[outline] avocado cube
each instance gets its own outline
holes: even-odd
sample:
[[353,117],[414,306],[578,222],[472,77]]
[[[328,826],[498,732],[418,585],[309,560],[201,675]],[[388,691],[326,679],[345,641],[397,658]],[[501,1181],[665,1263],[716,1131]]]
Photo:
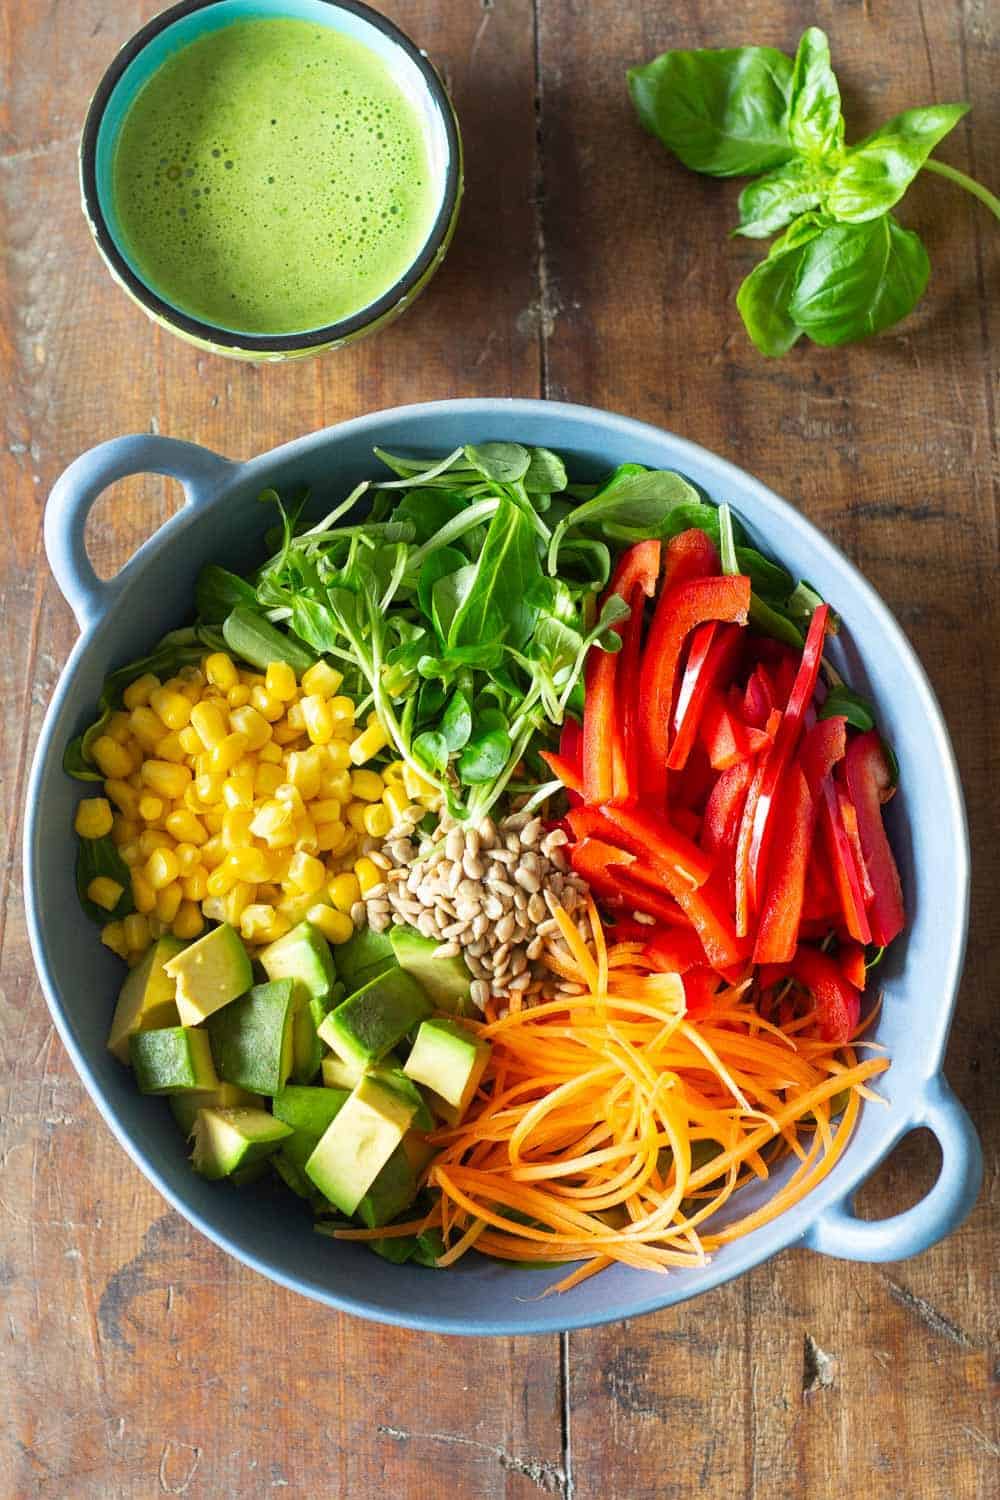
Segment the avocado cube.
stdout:
[[370,1076],[381,1081],[391,1088],[395,1089],[414,1105],[415,1109],[413,1124],[415,1129],[423,1131],[434,1130],[435,1122],[429,1106],[422,1092],[393,1057],[394,1066],[388,1066],[386,1062],[367,1070]]
[[171,1111],[185,1137],[190,1136],[198,1110],[204,1108],[263,1107],[263,1098],[226,1082],[221,1082],[214,1088],[209,1090],[175,1095],[169,1099]]
[[472,976],[461,954],[446,958],[435,958],[434,954],[439,944],[433,939],[426,938],[412,927],[401,925],[391,928],[390,938],[396,959],[401,968],[417,980],[436,1009],[459,1015],[475,1015],[475,1008],[471,1000],[471,986]]
[[255,986],[245,995],[210,1016],[206,1025],[220,1078],[255,1093],[274,1096],[284,1086],[292,1066],[293,1007],[293,980],[284,979]]
[[322,1061],[322,1070],[323,1086],[331,1088],[352,1090],[366,1071],[361,1065],[347,1062],[334,1054],[324,1057]]
[[367,1227],[374,1228],[384,1225],[394,1218],[413,1202],[417,1191],[417,1180],[404,1146],[401,1142],[393,1152],[359,1203],[357,1213]]
[[279,1176],[296,1195],[308,1201],[315,1207],[329,1207],[305,1174],[304,1167],[316,1144],[315,1139],[297,1132],[281,1142],[277,1151],[271,1159],[271,1163]]
[[159,1029],[134,1031],[129,1038],[130,1058],[139,1091],[144,1094],[165,1095],[213,1089],[218,1083],[208,1037],[205,1032],[184,1026],[177,1026]]
[[291,1135],[291,1128],[265,1111],[247,1108],[224,1109],[208,1108],[199,1110],[195,1121],[192,1164],[199,1174],[213,1181],[229,1175],[271,1154],[284,1139]]
[[437,1147],[429,1143],[420,1129],[414,1129],[409,1131],[403,1139],[402,1146],[408,1157],[415,1176],[419,1179],[437,1153]]
[[159,1029],[178,1025],[179,1019],[175,999],[176,982],[164,972],[164,964],[177,955],[186,945],[172,936],[164,936],[150,947],[139,964],[128,973],[119,994],[107,1043],[108,1049],[125,1064],[129,1064],[129,1037],[135,1031],[142,1029]]
[[338,976],[344,985],[346,994],[352,994],[383,972],[397,966],[392,943],[389,934],[377,933],[365,926],[358,931],[344,944],[338,946],[335,963]]
[[287,1085],[274,1097],[272,1106],[275,1117],[290,1125],[294,1130],[311,1135],[316,1144],[348,1099],[349,1092],[342,1089],[293,1085]]
[[319,1035],[319,1028],[331,1008],[342,996],[343,988],[338,982],[327,998],[311,998],[300,1008],[295,1011],[293,1027],[293,1054],[292,1077],[296,1083],[309,1084],[315,1077],[322,1063],[325,1049]]
[[459,1022],[438,1018],[422,1022],[404,1069],[407,1075],[431,1091],[433,1107],[449,1124],[457,1124],[463,1116],[477,1089],[490,1056],[490,1043],[481,1040]]
[[431,1014],[433,1007],[417,982],[399,968],[393,968],[375,978],[344,1001],[326,1017],[319,1029],[319,1035],[344,1061],[365,1065],[377,1062],[417,1024]]
[[176,1003],[182,1025],[196,1025],[247,991],[253,982],[250,960],[239,934],[229,925],[223,924],[207,933],[164,964],[165,973],[176,981]]
[[305,1166],[307,1175],[325,1197],[346,1215],[353,1214],[411,1125],[415,1109],[412,1103],[377,1079],[366,1076],[361,1079],[320,1140]]
[[298,1007],[310,999],[322,999],[329,995],[337,976],[329,945],[322,933],[310,921],[303,921],[286,934],[263,949],[257,956],[270,980],[289,978],[295,982],[295,1002]]

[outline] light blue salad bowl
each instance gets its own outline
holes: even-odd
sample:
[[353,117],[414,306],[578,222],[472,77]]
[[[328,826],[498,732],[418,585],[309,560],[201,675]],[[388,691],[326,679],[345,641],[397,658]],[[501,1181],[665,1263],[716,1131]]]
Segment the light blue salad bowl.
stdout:
[[[933,690],[905,636],[875,592],[840,552],[790,505],[733,465],[667,432],[605,412],[543,401],[490,399],[440,402],[377,413],[307,436],[240,465],[189,443],[147,434],[100,444],[73,463],[53,489],[44,522],[51,567],[82,631],[46,716],[31,775],[24,855],[28,922],[34,956],[56,1027],[101,1114],[141,1170],[179,1212],[226,1251],[279,1283],[332,1307],[390,1324],[467,1335],[549,1333],[635,1316],[704,1293],[794,1244],[842,1258],[889,1262],[922,1252],[957,1226],[972,1208],[981,1180],[981,1152],[973,1126],[940,1071],[965,953],[970,856],[963,802],[952,749]],[[333,1242],[312,1232],[310,1212],[283,1189],[236,1189],[196,1177],[166,1102],[138,1095],[130,1074],[104,1048],[122,969],[78,906],[71,858],[73,812],[81,790],[60,767],[65,743],[91,720],[104,677],[190,617],[196,573],[210,559],[238,568],[254,563],[271,513],[256,503],[261,489],[309,486],[318,510],[378,470],[373,445],[402,453],[437,454],[483,440],[512,440],[554,448],[569,457],[576,477],[590,478],[625,460],[680,470],[716,501],[729,501],[763,547],[822,591],[844,621],[833,650],[850,682],[871,696],[902,766],[901,790],[888,809],[891,836],[901,868],[910,925],[877,973],[885,998],[873,1037],[887,1048],[893,1064],[878,1084],[887,1104],[865,1104],[854,1138],[830,1174],[803,1202],[717,1253],[705,1267],[658,1275],[614,1267],[561,1296],[538,1299],[558,1273],[499,1264],[471,1254],[447,1272],[389,1264],[357,1245]],[[185,504],[110,582],[98,580],[87,558],[83,532],[89,509],[108,484],[141,471],[173,476],[184,484]],[[861,1221],[851,1209],[856,1191],[904,1134],[922,1125],[936,1134],[944,1160],[936,1183],[919,1204],[885,1221]],[[779,1168],[770,1181],[739,1193],[738,1213],[760,1205],[784,1177]]]

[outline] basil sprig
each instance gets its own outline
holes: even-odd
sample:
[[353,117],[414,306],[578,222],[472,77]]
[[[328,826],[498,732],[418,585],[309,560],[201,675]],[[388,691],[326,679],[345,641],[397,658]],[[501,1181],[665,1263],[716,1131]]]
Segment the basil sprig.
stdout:
[[931,266],[920,237],[900,225],[891,212],[924,167],[968,189],[1000,219],[1000,199],[965,174],[930,158],[930,153],[968,111],[968,104],[933,105],[904,111],[862,141],[846,146],[840,94],[825,33],[815,26],[803,33],[795,59],[768,47],[668,52],[628,72],[629,90],[641,123],[690,169],[716,177],[753,176],[739,198],[740,224],[733,233],[759,239],[783,232],[738,290],[737,305],[750,338],[764,355],[781,356],[804,334],[818,345],[835,346],[876,334],[896,324],[914,308],[926,288]]

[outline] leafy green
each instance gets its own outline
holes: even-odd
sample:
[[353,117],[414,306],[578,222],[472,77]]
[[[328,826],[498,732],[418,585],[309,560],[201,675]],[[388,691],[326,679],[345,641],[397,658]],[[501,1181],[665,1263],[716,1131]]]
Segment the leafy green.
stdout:
[[584,528],[597,528],[603,535],[621,537],[623,527],[629,539],[661,538],[673,534],[670,528],[671,515],[678,505],[699,503],[699,498],[692,486],[676,472],[663,470],[636,470],[630,465],[628,472],[618,471],[598,493],[572,510],[556,527],[549,546],[548,571],[554,577],[558,570],[560,549],[569,531]]
[[850,725],[864,732],[873,728],[875,724],[874,710],[866,700],[844,684],[840,684],[831,688],[818,714],[820,719],[843,716]]
[[530,459],[528,467],[523,477],[524,490],[530,495],[551,495],[563,492],[566,488],[568,480],[567,472],[563,461],[560,456],[545,448],[534,448],[530,450]]
[[786,354],[803,334],[819,345],[832,346],[880,333],[907,316],[924,293],[929,275],[929,260],[920,239],[888,214],[923,167],[970,191],[1000,220],[1000,200],[980,184],[929,155],[969,110],[966,104],[935,105],[904,111],[861,142],[846,147],[839,86],[831,65],[828,37],[817,27],[804,31],[794,60],[768,47],[669,52],[628,73],[628,87],[641,123],[692,169],[712,176],[756,176],[740,193],[738,235],[757,239],[787,230],[737,290],[737,306],[750,338],[761,353],[774,358]]
[[524,512],[513,501],[504,499],[492,519],[485,544],[475,569],[474,583],[453,618],[448,635],[449,646],[475,644],[502,631],[506,645],[519,648],[530,638],[538,612],[533,600],[542,576],[534,528]]
[[[101,925],[123,918],[134,910],[130,872],[109,834],[99,839],[80,838],[76,869],[76,884],[81,905],[87,916]],[[87,892],[90,882],[99,877],[108,877],[122,887],[122,894],[113,910],[107,910],[89,899]]]

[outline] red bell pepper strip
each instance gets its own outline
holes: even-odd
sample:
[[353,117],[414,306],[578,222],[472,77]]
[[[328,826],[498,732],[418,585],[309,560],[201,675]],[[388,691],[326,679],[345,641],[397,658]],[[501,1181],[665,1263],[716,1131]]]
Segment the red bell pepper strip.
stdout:
[[757,728],[763,728],[771,711],[776,705],[774,688],[764,667],[759,662],[748,679],[743,698],[743,718],[747,724]]
[[872,941],[871,927],[866,908],[863,886],[849,838],[843,824],[837,786],[829,777],[823,784],[820,811],[820,823],[846,928],[851,938],[866,945]]
[[[595,645],[588,654],[585,672],[585,700],[582,750],[583,780],[587,801],[605,803],[614,795],[624,796],[628,794],[623,735],[616,700],[617,653],[605,652]],[[636,588],[650,598],[654,595],[659,574],[661,550],[659,541],[652,540],[639,543],[627,550],[620,558],[601,603],[616,593],[629,603]],[[642,622],[641,611],[633,611],[628,619],[612,627],[621,637],[624,650],[629,637],[641,636]]]
[[[758,909],[763,892],[767,861],[771,815],[781,777],[796,747],[803,725],[806,712],[811,705],[822,658],[829,607],[823,603],[815,609],[807,635],[798,672],[772,747],[764,759],[760,788],[752,809],[752,821],[746,853],[746,894],[749,910]],[[738,868],[737,885],[739,890],[740,873]]]
[[797,945],[815,817],[815,805],[805,776],[798,765],[793,764],[784,778],[775,821],[775,848],[770,862],[767,891],[762,907],[753,956],[757,964],[789,961],[793,956]]
[[[834,884],[822,840],[814,836],[811,855],[807,868],[806,885],[802,911],[802,921],[824,921],[824,934],[839,921],[842,910],[838,892]],[[817,802],[814,807],[817,817],[821,814],[822,802]]]
[[748,760],[770,745],[772,737],[766,730],[748,727],[718,693],[709,692],[699,727],[701,741],[708,755],[713,769],[724,771],[744,760]]
[[873,942],[883,946],[891,942],[903,928],[905,920],[900,877],[885,831],[881,811],[882,802],[892,795],[891,777],[878,733],[873,729],[852,739],[848,746],[845,764],[847,785],[856,814],[864,862],[874,892],[868,912]]
[[867,975],[864,950],[860,944],[852,941],[840,943],[837,958],[842,973],[847,982],[860,991],[864,990],[867,980]]
[[821,1036],[826,1042],[844,1043],[848,1041],[857,1027],[860,1015],[860,992],[845,979],[836,960],[814,948],[800,945],[789,967],[791,975],[813,994],[819,1016]]
[[583,789],[582,777],[576,767],[559,753],[542,751],[539,756],[545,762],[567,790],[579,796],[582,795]]
[[668,758],[668,767],[672,770],[683,769],[694,744],[702,714],[710,692],[732,668],[742,644],[741,632],[737,626],[720,626],[714,621],[698,627],[693,634],[674,712],[674,737]]
[[636,807],[623,808],[610,806],[604,810],[606,819],[616,830],[615,841],[623,844],[657,869],[662,868],[665,878],[678,877],[694,888],[702,886],[712,872],[712,860],[687,838],[675,829],[663,818]]
[[812,796],[818,801],[825,780],[844,756],[846,749],[846,719],[840,716],[810,723],[807,715],[807,730],[805,734],[799,759]]
[[703,821],[702,846],[709,855],[729,854],[734,850],[744,803],[752,772],[750,760],[744,760],[724,771],[718,778],[706,805]]
[[846,790],[838,784],[837,795],[841,821],[853,856],[854,866],[858,874],[866,909],[870,906],[874,898],[874,891],[867,869],[861,842],[859,824],[856,810]]
[[588,837],[570,846],[569,857],[573,869],[612,906],[641,911],[669,925],[688,927],[687,917],[678,904],[663,891],[655,873],[643,868],[636,857],[599,839]]
[[624,763],[624,785],[615,787],[615,801],[625,801],[631,790],[638,788],[639,776],[638,708],[638,687],[641,662],[642,632],[645,586],[640,583],[633,586],[627,600],[630,607],[630,616],[623,633],[623,645],[617,668],[616,685],[616,710],[620,721]]
[[682,807],[700,815],[717,779],[707,754],[699,743],[695,745],[683,770],[671,773],[669,778],[670,818],[676,821],[678,812]]
[[664,562],[663,590],[668,591],[685,582],[698,578],[718,575],[721,570],[717,549],[706,533],[695,527],[678,534],[668,542]]
[[564,720],[560,733],[559,748],[559,755],[578,769],[582,766],[582,727],[574,718],[567,716]]
[[677,667],[685,639],[696,626],[709,619],[742,624],[746,622],[750,596],[750,585],[748,577],[738,576],[701,578],[661,591],[646,642],[640,675],[639,696],[640,775],[642,788],[650,803],[657,808],[665,807],[667,788],[667,758],[669,747],[669,725]]
[[684,989],[686,1014],[693,1019],[704,1018],[710,1014],[719,983],[719,976],[711,967],[701,966],[688,969],[683,975],[682,980]]

